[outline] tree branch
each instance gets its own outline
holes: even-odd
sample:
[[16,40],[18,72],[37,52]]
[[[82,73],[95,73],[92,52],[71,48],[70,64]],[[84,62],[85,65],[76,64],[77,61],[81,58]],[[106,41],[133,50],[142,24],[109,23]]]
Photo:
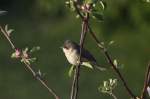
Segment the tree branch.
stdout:
[[[40,75],[36,75],[38,74],[31,68],[30,64],[28,64],[28,63],[24,61],[25,62],[23,62],[28,69],[37,80],[48,90],[50,94],[52,94],[55,98],[56,99],[60,99],[53,90],[49,87],[48,86],[45,81],[45,79],[44,81]],[[17,49],[11,40],[7,32],[8,31],[5,31],[0,25],[0,30],[3,34],[10,44],[13,50],[16,51]],[[23,56],[22,59],[24,58]]]
[[121,80],[128,93],[132,98],[136,99],[136,97],[132,92],[130,88],[129,88],[127,83],[123,77],[121,73],[118,69],[114,64],[112,58],[111,59],[110,55],[107,50],[103,45],[102,46],[99,40],[98,40],[95,34],[92,30],[90,26],[88,24],[88,28],[90,33],[96,42],[99,48],[103,49],[104,54],[108,62],[113,68],[116,73]]
[[85,17],[84,15],[83,17],[82,15],[77,7],[77,3],[76,2],[74,3],[75,5],[74,4],[77,13],[78,13],[82,20],[82,28],[80,38],[80,53],[79,60],[79,64],[80,65],[76,66],[74,76],[72,87],[71,91],[71,95],[70,99],[77,99],[78,94],[79,84],[77,83],[79,83],[80,69],[81,60],[82,48],[83,48],[85,39],[88,29],[89,14],[90,13],[86,13]]
[[[128,93],[132,98],[136,99],[136,97],[132,92],[128,86],[126,81],[124,79],[122,75],[115,65],[114,64],[112,58],[111,59],[110,55],[107,50],[101,43],[102,42],[98,40],[95,34],[91,28],[88,22],[90,20],[87,19],[87,23],[88,23],[87,26],[87,28],[92,36],[96,42],[98,46],[98,47],[102,49],[108,62],[113,68],[114,70],[121,80]],[[82,20],[84,20],[84,18],[80,12],[75,2],[75,6],[77,14],[79,15]],[[81,42],[82,39],[80,37],[80,46],[81,46],[80,53],[82,49],[82,47],[83,42]],[[76,67],[79,67],[77,69],[81,68],[80,67],[80,65]],[[77,73],[77,78],[79,76]],[[78,84],[76,87],[78,88]],[[90,5],[89,8],[91,8]],[[77,72],[79,71],[78,69]],[[83,34],[82,32],[81,34]],[[74,99],[76,99],[75,97]],[[78,83],[78,80],[77,81]]]
[[150,81],[150,63],[149,63],[147,68],[147,72],[145,74],[145,78],[144,85],[141,95],[141,99],[145,99],[146,92],[148,85]]

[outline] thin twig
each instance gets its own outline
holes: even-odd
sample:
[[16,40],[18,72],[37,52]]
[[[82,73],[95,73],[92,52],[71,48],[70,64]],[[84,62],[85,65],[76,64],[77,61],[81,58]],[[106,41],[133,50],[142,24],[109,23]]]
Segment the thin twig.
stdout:
[[95,34],[92,30],[89,24],[88,23],[88,27],[89,31],[93,38],[97,43],[98,47],[101,47],[99,48],[104,49],[103,44],[102,46],[101,41],[99,41]]
[[27,70],[31,70],[30,71],[36,79],[40,81],[43,86],[47,89],[48,89],[48,91],[56,98],[54,99],[59,99],[59,98],[51,88],[49,88],[45,81],[39,76],[35,74],[37,73],[31,68],[31,67],[28,63],[24,62],[25,66],[29,69]]
[[75,70],[73,80],[71,90],[70,99],[73,99],[74,97],[75,92],[74,92],[76,85],[76,68]]
[[85,21],[82,22],[82,27],[80,39],[80,53],[79,60],[79,64],[80,65],[76,66],[75,70],[73,83],[72,86],[71,95],[71,99],[77,99],[79,84],[78,86],[79,81],[80,71],[80,66],[81,58],[82,50],[84,43],[85,38],[87,31],[87,22]]
[[90,33],[96,42],[99,48],[100,47],[102,49],[103,49],[105,56],[108,62],[113,68],[114,70],[117,74],[121,80],[124,86],[129,94],[132,98],[136,99],[136,97],[132,92],[130,88],[129,88],[127,83],[123,77],[121,73],[118,69],[113,62],[112,57],[111,59],[110,55],[105,47],[103,45],[102,46],[100,42],[95,35],[95,34],[92,30],[89,25],[88,25]]
[[144,85],[141,95],[141,99],[145,99],[146,92],[148,85],[148,84],[150,80],[150,63],[149,63],[147,68],[147,72],[145,74],[145,78]]
[[115,99],[117,99],[117,98],[112,92],[111,96]]
[[[32,69],[30,65],[24,61],[24,62],[25,65],[28,69],[39,82],[48,90],[50,94],[52,94],[55,98],[56,99],[60,99],[53,90],[49,87],[48,86],[44,80],[39,76],[36,76],[36,72]],[[6,37],[12,48],[12,49],[16,51],[16,47],[15,46],[8,35],[6,31],[0,26],[0,29],[4,36]]]
[[[82,49],[84,45],[85,38],[87,33],[87,20],[86,20],[84,21],[83,22],[82,27],[83,27],[80,40],[80,54],[79,61],[81,62]],[[79,86],[78,82],[79,83],[80,69],[80,63],[77,67],[77,68],[76,72],[77,70],[76,77],[77,81],[76,79],[76,85],[75,98],[73,99],[77,99],[78,92]]]

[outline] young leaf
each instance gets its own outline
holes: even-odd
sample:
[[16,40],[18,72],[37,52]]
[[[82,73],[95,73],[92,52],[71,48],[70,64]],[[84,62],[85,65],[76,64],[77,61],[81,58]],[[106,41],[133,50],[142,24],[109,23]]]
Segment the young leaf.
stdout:
[[6,26],[5,24],[5,30],[8,36],[10,36],[10,35],[14,30],[13,29],[9,29],[7,24]]
[[99,21],[103,21],[104,19],[103,14],[97,12],[93,12],[92,14],[92,18],[95,19],[97,19]]
[[114,44],[114,41],[110,41],[108,45],[110,45]]
[[100,3],[104,11],[105,8],[106,9],[107,6],[105,1],[101,0],[99,3]]
[[40,47],[38,45],[37,47],[33,47],[30,51],[30,53],[37,51],[41,50],[40,49]]
[[118,67],[118,63],[116,59],[113,61],[113,64],[117,67]]
[[97,2],[99,0],[85,0],[85,3],[89,4],[93,4]]
[[150,87],[148,85],[147,90],[149,97],[150,95]]
[[75,11],[74,2],[73,0],[68,0],[70,1],[66,1],[66,6],[70,8],[71,11]]
[[28,59],[29,61],[33,63],[34,62],[38,59],[35,57],[33,58]]
[[84,62],[80,65],[82,65],[91,69],[93,69],[93,66],[88,62]]
[[69,70],[68,75],[70,78],[72,76],[74,69],[74,67],[76,66],[72,65]]
[[150,3],[150,0],[146,0],[147,3]]
[[114,93],[112,93],[115,88],[117,85],[117,79],[110,79],[107,81],[103,81],[103,84],[98,87],[98,90],[103,93],[111,95]]

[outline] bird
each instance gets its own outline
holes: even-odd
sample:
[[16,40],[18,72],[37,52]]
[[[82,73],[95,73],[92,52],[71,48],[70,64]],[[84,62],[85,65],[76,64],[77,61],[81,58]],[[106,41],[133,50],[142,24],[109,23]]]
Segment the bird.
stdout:
[[[70,40],[66,40],[61,48],[62,48],[63,51],[69,63],[76,66],[79,65],[80,50],[80,45],[79,45],[75,42]],[[103,67],[98,64],[96,60],[90,52],[86,49],[82,48],[81,59],[81,65],[83,65],[89,67],[93,69],[95,69],[95,68],[101,71],[103,71],[107,69]]]

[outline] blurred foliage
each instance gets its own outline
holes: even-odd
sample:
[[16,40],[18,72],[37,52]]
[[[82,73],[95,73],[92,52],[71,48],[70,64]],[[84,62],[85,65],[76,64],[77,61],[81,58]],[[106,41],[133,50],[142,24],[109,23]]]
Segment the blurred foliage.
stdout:
[[[10,27],[14,29],[14,32],[11,34],[13,38],[14,43],[20,48],[25,48],[27,45],[30,49],[34,46],[40,46],[41,50],[34,55],[38,57],[38,62],[33,64],[33,68],[39,68],[45,72],[48,83],[58,94],[63,99],[69,98],[70,91],[72,82],[68,76],[69,64],[66,60],[64,54],[59,48],[62,44],[64,40],[69,39],[79,41],[80,31],[80,20],[76,19],[72,13],[65,6],[65,0],[56,1],[58,0],[0,0],[0,9],[8,12],[6,15],[0,16],[0,24],[4,26],[5,24],[9,24]],[[107,43],[114,39],[115,43],[109,49],[114,59],[117,59],[120,63],[124,64],[124,68],[121,71],[135,94],[139,95],[143,86],[144,74],[147,64],[150,58],[150,49],[149,45],[150,39],[150,3],[147,3],[142,0],[117,0],[113,1],[109,0],[106,0],[107,4],[107,7],[104,12],[104,22],[100,22],[92,21],[93,28],[96,32],[98,37]],[[11,59],[10,56],[12,52],[10,47],[8,43],[2,34],[0,34],[0,98],[3,99],[48,99],[51,97],[45,89],[41,87],[40,83],[33,79],[32,75],[28,72],[26,68],[20,63]],[[115,76],[113,71],[103,73],[98,71],[94,72],[88,69],[81,69],[80,86],[80,99],[90,99],[94,97],[94,99],[111,99],[111,97],[100,94],[97,90],[98,85],[99,81],[103,81],[103,79],[113,78]],[[102,64],[107,65],[104,59],[103,55],[96,46],[94,40],[90,39],[92,38],[88,34],[85,47],[91,51],[95,56],[98,62]],[[129,99],[128,95],[122,85],[118,80],[118,86],[114,92],[118,99]]]

